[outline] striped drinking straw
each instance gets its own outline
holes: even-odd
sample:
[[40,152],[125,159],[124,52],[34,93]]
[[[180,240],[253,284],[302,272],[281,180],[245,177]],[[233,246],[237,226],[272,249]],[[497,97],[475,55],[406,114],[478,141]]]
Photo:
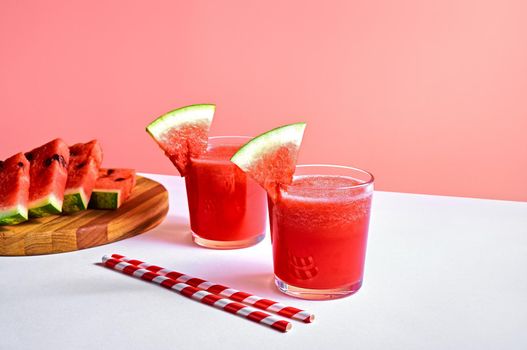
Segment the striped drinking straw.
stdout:
[[232,300],[250,305],[254,307],[286,317],[302,321],[308,324],[314,320],[315,315],[307,311],[293,307],[284,305],[273,300],[267,299],[218,284],[194,277],[158,266],[149,264],[140,260],[132,259],[122,255],[117,254],[113,254],[111,258],[127,262],[133,265],[167,277],[177,282],[185,283],[197,288]]
[[147,281],[152,282],[174,291],[184,296],[225,311],[245,318],[269,327],[284,333],[290,330],[292,327],[291,323],[273,316],[249,306],[242,304],[196,288],[185,283],[179,283],[172,279],[159,274],[139,267],[120,260],[114,259],[108,256],[103,256],[102,261],[105,266],[121,272],[128,275],[140,278]]

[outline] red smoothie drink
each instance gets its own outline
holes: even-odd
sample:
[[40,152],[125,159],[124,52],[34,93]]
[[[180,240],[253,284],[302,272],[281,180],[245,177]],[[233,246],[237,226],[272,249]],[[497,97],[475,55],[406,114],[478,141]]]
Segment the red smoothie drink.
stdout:
[[331,166],[298,166],[292,184],[288,186],[281,185],[279,197],[269,205],[272,236],[275,277],[278,288],[287,294],[308,299],[326,299],[345,296],[356,292],[362,285],[373,184],[373,177],[369,173],[352,168]]
[[185,177],[190,217],[191,228],[194,242],[202,246],[219,249],[232,249],[246,247],[257,243],[262,240],[265,234],[267,207],[266,192],[228,159],[250,138],[240,137],[210,137],[207,151],[198,158],[192,158],[190,167]]

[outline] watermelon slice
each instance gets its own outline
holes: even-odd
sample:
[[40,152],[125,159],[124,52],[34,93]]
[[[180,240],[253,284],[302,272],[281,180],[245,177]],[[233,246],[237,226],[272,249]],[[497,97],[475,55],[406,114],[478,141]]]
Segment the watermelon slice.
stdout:
[[200,104],[180,108],[169,112],[158,118],[151,123],[146,127],[147,131],[157,143],[176,167],[182,176],[186,174],[189,166],[191,157],[196,158],[207,150],[208,134],[215,110],[215,105],[207,104]]
[[65,192],[62,210],[66,213],[71,213],[86,209],[94,186],[98,176],[98,172],[102,162],[102,150],[97,140],[93,140],[85,144],[79,143],[70,147],[70,159],[68,167],[68,177]]
[[135,170],[131,169],[99,169],[99,176],[94,187],[89,204],[89,207],[95,209],[117,209],[128,199],[136,183]]
[[298,154],[306,124],[304,123],[296,123],[276,128],[254,138],[239,149],[234,155],[231,160],[266,190],[271,199],[276,199],[280,184],[291,184],[295,170]]
[[22,152],[11,157],[4,161],[0,161],[0,225],[12,225],[28,220],[28,206],[27,208],[30,182],[30,165]]
[[25,154],[30,163],[30,183],[28,207],[30,216],[38,217],[61,213],[63,200],[67,177],[67,170],[69,159],[69,147],[60,139],[56,139]]

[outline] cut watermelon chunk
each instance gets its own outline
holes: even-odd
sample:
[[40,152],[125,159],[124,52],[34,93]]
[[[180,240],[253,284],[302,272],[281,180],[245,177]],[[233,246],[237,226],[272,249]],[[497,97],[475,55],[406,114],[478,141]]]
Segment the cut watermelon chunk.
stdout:
[[215,105],[205,104],[188,106],[171,111],[156,119],[146,127],[147,131],[157,143],[176,167],[181,175],[185,175],[190,165],[190,157],[196,158],[207,150],[208,134],[215,110]]
[[291,184],[296,166],[299,150],[302,140],[306,124],[304,123],[296,123],[277,128],[260,135],[256,137],[240,148],[236,154],[230,160],[237,165],[267,191],[271,199],[275,199],[279,192],[277,187],[281,184]]
[[89,203],[89,207],[95,209],[117,209],[128,199],[135,185],[136,181],[135,170],[131,169],[99,169],[99,176],[94,187]]
[[12,225],[28,220],[28,201],[30,181],[30,165],[22,152],[11,157],[4,161],[0,161],[0,225]]
[[28,209],[30,217],[39,217],[61,213],[65,187],[67,179],[67,170],[69,159],[69,147],[60,139],[56,139],[25,154],[30,163],[30,183]]
[[66,213],[71,213],[86,209],[94,186],[98,176],[98,172],[102,162],[102,150],[97,140],[93,140],[85,144],[79,143],[70,147],[70,159],[68,167],[68,177],[65,192],[62,210]]

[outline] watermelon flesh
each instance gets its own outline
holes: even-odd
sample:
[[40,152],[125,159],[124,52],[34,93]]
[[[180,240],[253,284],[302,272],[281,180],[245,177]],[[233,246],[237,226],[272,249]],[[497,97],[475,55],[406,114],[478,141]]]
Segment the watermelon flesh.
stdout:
[[184,107],[171,111],[158,118],[148,125],[146,129],[148,132],[176,167],[181,175],[185,176],[191,163],[189,158],[197,158],[202,154],[206,152],[208,141],[208,134],[215,110],[215,105],[201,104]]
[[0,225],[13,225],[28,220],[28,201],[30,181],[30,164],[22,152],[9,158],[4,161],[0,161]]
[[69,148],[70,154],[70,158],[68,166],[68,177],[65,192],[62,210],[66,213],[72,213],[78,211],[87,209],[89,200],[94,186],[98,176],[98,172],[102,162],[102,150],[97,140],[93,140],[85,144],[79,143],[74,145]]
[[208,139],[208,131],[200,124],[190,124],[183,128],[182,129],[170,130],[161,135],[158,142],[166,155],[176,167],[183,177],[188,172],[188,168],[190,164],[190,158],[197,158],[206,151]]
[[26,158],[30,161],[30,182],[28,206],[30,217],[41,217],[61,213],[68,172],[67,170],[69,159],[69,149],[66,143],[60,139],[55,139],[25,154]]
[[95,209],[117,209],[128,199],[135,185],[136,181],[135,170],[131,169],[100,169],[98,178],[93,189],[89,204],[89,207]]
[[292,181],[296,166],[297,156],[297,147],[293,144],[285,144],[268,153],[263,154],[258,160],[246,168],[246,172],[259,184],[260,184],[272,198],[276,197],[279,190],[278,187],[281,184],[290,185]]

